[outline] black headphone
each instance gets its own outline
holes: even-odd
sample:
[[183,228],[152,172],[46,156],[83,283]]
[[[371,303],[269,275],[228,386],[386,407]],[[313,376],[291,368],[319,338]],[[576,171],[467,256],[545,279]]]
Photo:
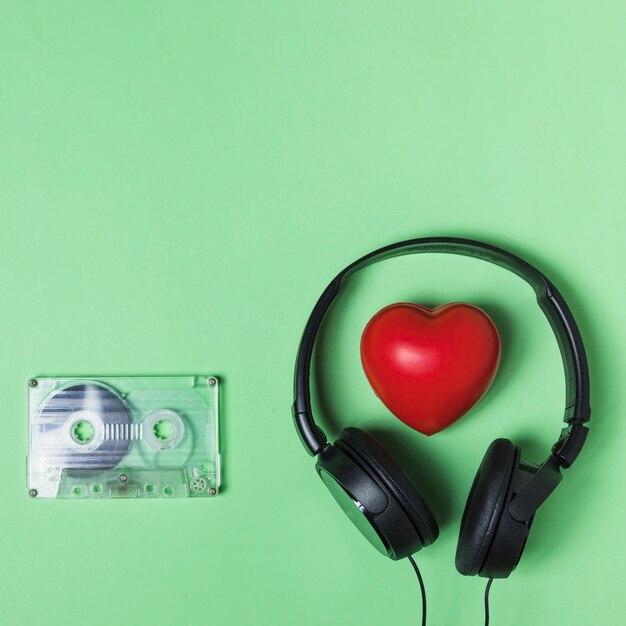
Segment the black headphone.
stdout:
[[435,541],[439,533],[437,522],[418,490],[389,453],[368,433],[355,428],[345,428],[336,442],[331,445],[314,420],[311,407],[310,374],[313,349],[319,328],[344,279],[353,273],[375,262],[406,254],[429,252],[448,253],[477,257],[508,269],[521,277],[533,287],[540,307],[548,319],[557,339],[564,365],[566,380],[565,427],[546,460],[539,466],[522,458],[520,449],[507,439],[497,439],[491,443],[480,465],[470,491],[462,518],[456,555],[456,567],[461,574],[497,578],[507,578],[520,560],[536,511],[554,490],[562,478],[561,469],[570,467],[583,447],[588,430],[585,424],[590,418],[588,367],[583,343],[575,321],[564,299],[548,279],[533,266],[509,252],[481,242],[464,239],[443,237],[414,239],[383,247],[359,259],[340,272],[325,289],[311,313],[301,339],[295,369],[295,395],[293,417],[303,444],[310,454],[318,457],[316,467],[318,473],[337,501],[358,529],[381,553],[395,560],[409,556]]

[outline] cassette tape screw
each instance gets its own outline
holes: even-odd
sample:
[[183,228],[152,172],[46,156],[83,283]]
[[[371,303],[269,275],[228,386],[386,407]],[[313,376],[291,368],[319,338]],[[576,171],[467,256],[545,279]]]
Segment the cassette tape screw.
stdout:
[[216,495],[217,491],[215,488],[210,488],[208,491],[209,494],[213,496],[214,495]]
[[38,385],[38,383],[37,379],[30,379],[29,382],[29,386],[33,388],[37,387]]
[[212,377],[208,379],[208,384],[211,386],[215,386],[217,382],[218,381],[214,378]]
[[122,474],[119,476],[119,480],[123,483],[127,482],[128,478],[126,474]]
[[36,489],[30,489],[29,492],[29,496],[34,497],[35,497],[39,494],[38,493]]

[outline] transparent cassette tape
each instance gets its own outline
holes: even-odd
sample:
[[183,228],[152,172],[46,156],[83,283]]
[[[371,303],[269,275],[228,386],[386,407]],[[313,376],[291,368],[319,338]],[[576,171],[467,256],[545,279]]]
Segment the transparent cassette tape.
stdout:
[[39,378],[29,381],[29,433],[28,488],[31,496],[50,498],[126,498],[209,497],[218,494],[220,479],[220,460],[218,446],[218,378],[211,376],[176,376],[172,377]]

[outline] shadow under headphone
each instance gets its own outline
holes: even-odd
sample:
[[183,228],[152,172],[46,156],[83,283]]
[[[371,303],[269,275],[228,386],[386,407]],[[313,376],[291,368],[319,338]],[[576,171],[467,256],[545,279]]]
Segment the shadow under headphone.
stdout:
[[585,424],[590,418],[588,367],[583,343],[575,321],[564,299],[546,277],[529,263],[506,251],[481,242],[456,238],[420,238],[401,242],[381,248],[359,259],[340,272],[325,289],[311,313],[301,339],[296,362],[293,418],[303,444],[310,454],[317,457],[316,470],[344,511],[359,530],[381,553],[395,560],[406,557],[433,543],[439,535],[437,522],[422,496],[391,455],[367,432],[354,428],[346,428],[332,445],[314,421],[311,405],[310,377],[312,356],[317,333],[326,314],[347,276],[375,262],[406,254],[429,252],[459,254],[486,260],[517,274],[533,287],[540,307],[548,319],[557,339],[564,365],[566,380],[565,427],[546,460],[540,466],[522,458],[520,449],[507,439],[496,439],[490,445],[479,467],[468,497],[460,528],[455,567],[462,575],[477,575],[489,578],[507,578],[515,568],[521,557],[536,511],[554,490],[562,478],[561,469],[570,467],[583,447],[588,430]]

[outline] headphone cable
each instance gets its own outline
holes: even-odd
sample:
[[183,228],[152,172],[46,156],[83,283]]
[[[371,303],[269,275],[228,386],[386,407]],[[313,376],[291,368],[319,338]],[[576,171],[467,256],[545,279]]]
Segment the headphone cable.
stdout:
[[427,605],[426,600],[426,595],[424,583],[419,569],[415,561],[411,555],[409,555],[408,558],[417,576],[420,588],[422,601],[422,618],[421,625],[426,626]]
[[490,577],[486,585],[484,597],[485,617],[485,626],[489,626],[489,595],[490,589],[494,579]]

